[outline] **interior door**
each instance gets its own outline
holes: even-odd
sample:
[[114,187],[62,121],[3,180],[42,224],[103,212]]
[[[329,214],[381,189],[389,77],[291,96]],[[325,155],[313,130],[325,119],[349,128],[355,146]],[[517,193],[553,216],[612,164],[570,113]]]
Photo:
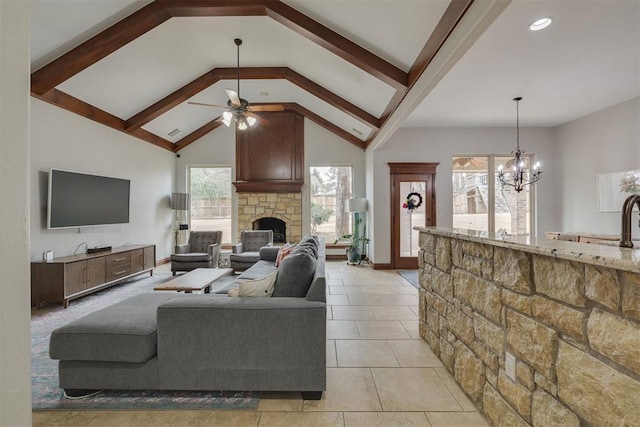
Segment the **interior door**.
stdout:
[[[419,231],[413,229],[417,226],[430,226],[435,225],[435,168],[438,163],[389,163],[391,171],[391,237],[391,268],[398,269],[418,269]],[[404,206],[409,197],[417,208],[410,210]]]

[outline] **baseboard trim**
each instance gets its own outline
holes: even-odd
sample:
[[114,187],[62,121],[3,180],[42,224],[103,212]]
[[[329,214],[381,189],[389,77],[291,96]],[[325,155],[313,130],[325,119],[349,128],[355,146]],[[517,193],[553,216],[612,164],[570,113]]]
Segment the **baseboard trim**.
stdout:
[[170,263],[170,257],[169,257],[157,260],[156,261],[156,266],[162,265],[165,264]]
[[371,263],[372,266],[374,270],[392,269],[392,267],[391,263]]
[[334,261],[337,260],[347,260],[347,258],[346,254],[342,255],[338,254],[328,254],[325,256],[326,260]]

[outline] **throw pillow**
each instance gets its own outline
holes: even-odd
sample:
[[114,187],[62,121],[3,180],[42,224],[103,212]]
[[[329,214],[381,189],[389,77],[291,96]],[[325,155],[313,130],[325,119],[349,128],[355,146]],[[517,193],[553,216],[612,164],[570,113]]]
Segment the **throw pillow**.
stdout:
[[317,261],[309,249],[303,249],[299,252],[290,254],[282,261],[278,270],[278,274],[274,288],[273,297],[305,297],[313,279],[315,272]]
[[233,288],[228,291],[227,294],[230,297],[238,297],[239,289],[237,288]]
[[288,255],[289,255],[296,245],[292,245],[288,243],[286,245],[279,250],[275,261],[275,266],[277,267],[279,266],[281,261]]
[[274,285],[279,271],[275,271],[262,278],[240,282],[238,294],[239,297],[270,297],[274,292]]

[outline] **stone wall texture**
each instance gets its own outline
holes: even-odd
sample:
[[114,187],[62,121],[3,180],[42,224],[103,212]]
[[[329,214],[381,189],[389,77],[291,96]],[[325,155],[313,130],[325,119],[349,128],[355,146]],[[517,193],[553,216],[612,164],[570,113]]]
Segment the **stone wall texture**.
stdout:
[[[442,236],[420,231],[420,334],[452,374],[465,393],[493,426],[613,426],[640,425],[640,274],[593,266],[501,247]],[[505,372],[505,352],[516,357],[514,379]]]
[[236,239],[239,239],[240,231],[253,229],[253,222],[258,219],[265,217],[272,217],[277,218],[285,222],[286,226],[287,240],[290,242],[298,242],[302,237],[302,202],[301,193],[247,193],[241,192],[237,193],[238,207],[238,218]]

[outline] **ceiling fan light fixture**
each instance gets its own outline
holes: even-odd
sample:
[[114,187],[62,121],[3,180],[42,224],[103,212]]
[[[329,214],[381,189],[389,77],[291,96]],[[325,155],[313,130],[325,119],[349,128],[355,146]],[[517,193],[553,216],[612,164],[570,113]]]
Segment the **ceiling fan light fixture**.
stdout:
[[257,121],[256,118],[249,116],[246,119],[247,122],[249,126],[253,126],[255,125]]
[[240,130],[245,130],[248,128],[247,124],[245,120],[238,120],[237,123],[237,128]]

